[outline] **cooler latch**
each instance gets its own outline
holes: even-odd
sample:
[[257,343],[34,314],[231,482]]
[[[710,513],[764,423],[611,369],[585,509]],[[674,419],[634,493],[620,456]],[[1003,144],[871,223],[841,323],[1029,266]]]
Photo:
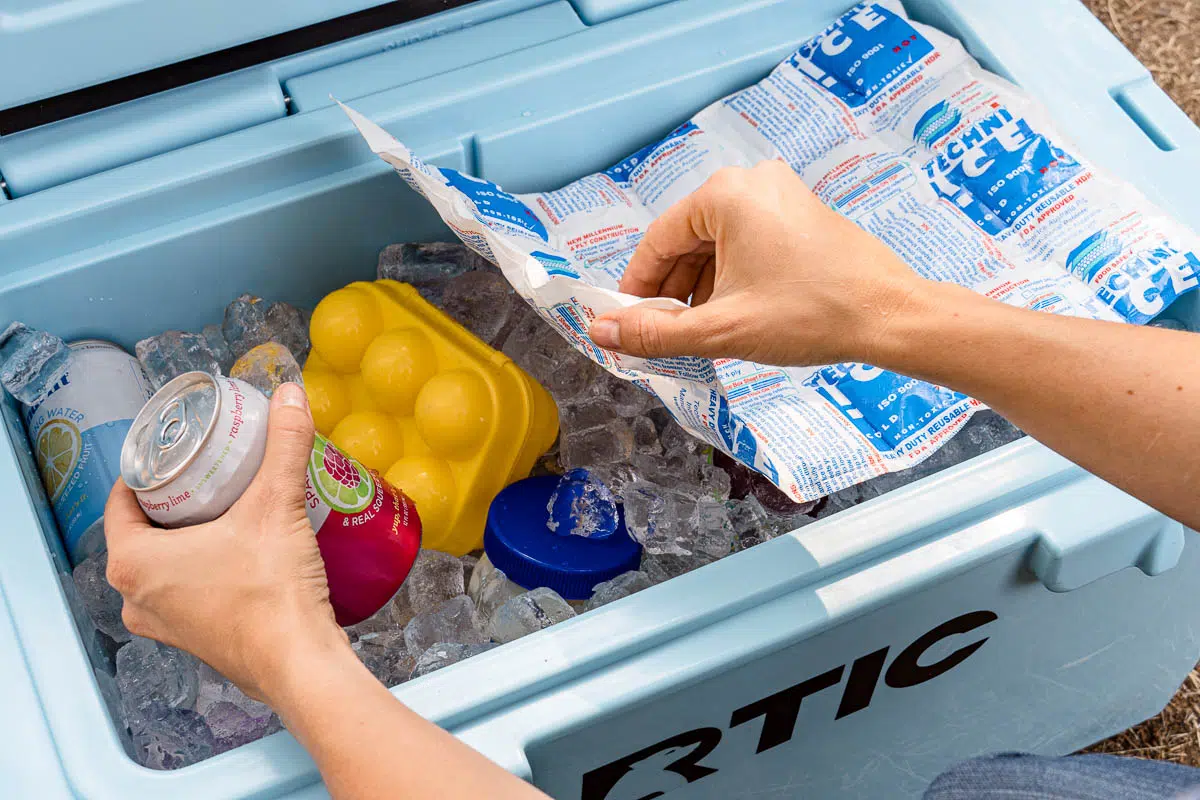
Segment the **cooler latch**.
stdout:
[[1039,513],[1030,521],[1039,534],[1026,564],[1050,591],[1068,592],[1127,568],[1135,567],[1148,576],[1158,575],[1176,565],[1183,551],[1185,531],[1183,526],[1133,498],[1096,479],[1060,489],[1037,502]]

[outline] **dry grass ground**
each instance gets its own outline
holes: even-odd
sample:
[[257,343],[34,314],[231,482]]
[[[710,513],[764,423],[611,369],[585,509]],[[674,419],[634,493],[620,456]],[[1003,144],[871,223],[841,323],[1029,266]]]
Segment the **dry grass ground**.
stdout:
[[[1200,124],[1200,0],[1084,0],[1085,4],[1114,32],[1139,60],[1149,68],[1158,83],[1193,120]],[[1193,671],[1168,707],[1156,717],[1093,747],[1091,751],[1174,761],[1200,767],[1200,671]]]
[[1132,53],[1149,68],[1156,81],[1193,120],[1200,123],[1200,12],[1200,0],[1083,0],[1086,4],[1106,26],[1115,33]]

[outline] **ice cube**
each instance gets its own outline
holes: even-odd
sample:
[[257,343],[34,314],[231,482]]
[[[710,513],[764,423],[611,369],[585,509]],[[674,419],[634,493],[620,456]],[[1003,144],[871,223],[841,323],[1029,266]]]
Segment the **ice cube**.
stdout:
[[47,394],[67,370],[70,351],[63,340],[46,332],[30,328],[19,322],[12,322],[0,335],[0,383],[19,401],[30,406]]
[[148,714],[152,704],[159,703],[171,708],[193,709],[197,700],[199,680],[198,669],[200,662],[194,656],[151,639],[135,636],[119,650],[116,657],[116,680],[122,695],[127,716],[131,719]]
[[558,404],[564,405],[581,394],[589,385],[603,377],[603,370],[575,348],[556,327],[551,325],[535,313],[521,320],[508,337],[503,350],[526,372],[551,392]]
[[990,410],[982,410],[977,412],[957,435],[951,441],[957,440],[966,446],[965,458],[971,458],[1024,437],[1025,433],[995,412]]
[[451,642],[465,644],[478,644],[487,640],[481,619],[471,599],[463,594],[445,601],[434,609],[417,615],[405,626],[404,637],[407,650],[411,653],[422,653],[434,644],[441,642]]
[[230,377],[245,381],[270,397],[279,386],[287,382],[302,384],[303,380],[300,366],[289,350],[280,343],[272,341],[251,348],[236,361],[230,372]]
[[588,395],[605,400],[616,414],[622,417],[634,417],[645,413],[657,404],[657,400],[650,394],[631,381],[626,380],[605,371],[601,376],[588,387]]
[[235,359],[229,345],[224,338],[221,324],[209,324],[202,329],[201,334],[210,350],[220,366],[222,374],[228,374],[234,363]]
[[702,552],[694,552],[689,554],[681,553],[645,553],[641,565],[641,570],[647,574],[653,584],[658,584],[690,572],[715,561],[714,557]]
[[855,506],[906,485],[930,476],[989,451],[1022,438],[1025,434],[1002,417],[991,410],[980,410],[951,438],[939,449],[919,464],[899,471],[883,475],[861,484],[847,488],[833,494],[819,511],[809,512],[814,516],[823,518]]
[[626,526],[631,536],[641,544],[650,553],[672,553],[687,554],[692,551],[685,545],[693,532],[692,521],[696,506],[695,499],[676,490],[646,481],[637,481],[625,487],[622,493]]
[[742,500],[732,500],[729,504],[729,519],[734,533],[737,537],[740,549],[746,549],[774,537],[767,511],[756,498],[751,495]]
[[561,478],[547,505],[548,527],[560,535],[573,535],[585,538],[609,536],[615,532],[619,523],[616,499],[608,487],[585,469],[572,469]]
[[73,580],[89,616],[96,627],[114,640],[121,643],[128,642],[132,637],[122,620],[123,599],[119,593],[110,586],[106,578],[107,552],[103,551],[91,556],[76,566],[73,572]]
[[71,573],[58,573],[61,588],[79,634],[80,640],[93,667],[115,675],[114,650],[106,645],[111,642],[114,648],[117,646],[115,642],[96,628],[76,587]]
[[118,642],[103,632],[95,629],[94,634],[95,645],[100,652],[101,658],[99,662],[93,663],[93,667],[99,668],[111,675],[116,676],[116,654],[126,642]]
[[[343,628],[352,643],[367,634],[383,633],[394,631],[401,631],[407,619],[402,623],[396,620],[392,607],[396,597],[368,619],[354,625]],[[405,592],[402,586],[397,595]]]
[[222,334],[236,359],[252,348],[269,340],[263,333],[266,327],[266,313],[269,306],[262,298],[244,292],[228,304],[224,311],[222,323]]
[[381,633],[371,633],[361,636],[352,646],[359,658],[372,674],[386,686],[390,688],[406,681],[415,664],[415,659],[408,651],[402,631],[390,631]]
[[566,344],[567,349],[560,358],[560,368],[554,371],[543,381],[543,385],[549,390],[558,403],[568,402],[573,398],[579,397],[586,388],[603,374],[603,369],[577,351],[570,344]]
[[726,472],[730,477],[731,482],[730,497],[736,500],[742,500],[748,497],[752,492],[755,473],[743,464],[724,453],[718,450],[714,450],[713,457],[713,464]]
[[116,686],[116,680],[102,669],[91,669],[96,679],[96,687],[104,704],[104,708],[108,709],[108,716],[113,718],[113,726],[121,739],[121,744],[127,746],[131,734],[125,721],[125,710],[121,708],[121,691]]
[[635,453],[653,456],[658,456],[662,454],[662,447],[655,424],[648,416],[636,416],[630,422],[633,437]]
[[172,770],[191,765],[214,755],[216,744],[213,734],[202,717],[194,711],[185,708],[171,707],[158,703],[148,710],[147,714],[131,722],[132,740],[136,758],[142,765],[153,769]]
[[[879,496],[881,486],[873,481],[850,486],[829,495],[823,510],[823,515],[828,516],[858,505]],[[913,477],[911,474],[907,476],[907,480],[890,478],[889,482],[895,486],[912,481]],[[901,473],[893,473],[897,476]]]
[[412,285],[428,301],[440,306],[444,290],[451,279],[469,271],[495,269],[487,260],[460,243],[398,243],[388,246],[380,253],[377,270],[377,278],[395,280]]
[[656,404],[644,414],[654,422],[660,436],[669,426],[677,424],[670,412],[666,407],[660,404]]
[[414,614],[421,614],[432,610],[447,600],[465,594],[465,584],[462,564],[455,556],[436,550],[421,549],[404,583],[407,588],[408,602]]
[[173,330],[138,342],[135,348],[136,354],[145,369],[152,384],[156,389],[178,375],[193,371],[200,371],[215,375],[224,374],[220,362],[210,347],[204,335]]
[[273,341],[283,345],[290,350],[298,363],[303,363],[310,347],[307,314],[285,302],[268,304],[260,298],[250,294],[241,294],[226,307],[221,328],[223,336],[235,358],[239,358],[255,347]]
[[589,470],[594,477],[608,487],[615,497],[619,499],[626,487],[641,479],[631,464],[616,463],[593,467]]
[[501,643],[507,643],[575,616],[575,611],[564,599],[551,589],[545,587],[541,587],[512,598],[506,602],[493,614],[489,627],[490,638]]
[[199,683],[195,705],[195,710],[203,715],[207,713],[212,706],[218,703],[228,703],[238,707],[252,718],[266,720],[274,715],[268,705],[249,697],[234,684],[204,662],[200,662],[198,671]]
[[692,520],[694,528],[692,535],[685,541],[680,542],[681,546],[692,553],[701,553],[718,559],[726,556],[737,550],[738,538],[733,528],[725,502],[711,497],[701,497],[696,502]]
[[581,431],[575,430],[567,431],[560,440],[560,461],[567,468],[587,467],[626,462],[634,456],[634,437],[628,421],[621,419],[613,419],[602,426]]
[[418,678],[492,649],[499,645],[487,641],[486,643],[467,645],[459,643],[436,643],[428,649],[417,659],[410,675],[410,679]]
[[483,554],[481,550],[463,556],[459,559],[462,566],[464,578],[464,586],[469,586],[470,579],[473,572],[479,561],[479,557],[475,553]]
[[219,754],[260,739],[269,732],[270,718],[255,718],[236,705],[226,702],[219,702],[210,706],[202,716],[213,737],[213,755]]
[[310,312],[296,307],[284,302],[275,302],[268,307],[265,318],[266,329],[270,336],[270,340],[283,345],[291,353],[298,364],[302,367],[311,348],[309,333]]
[[722,501],[730,499],[731,487],[731,480],[729,475],[723,470],[711,464],[704,463],[700,464],[700,485],[705,495]]
[[589,611],[633,594],[647,588],[652,585],[649,576],[640,570],[623,573],[610,580],[597,584],[593,589],[592,595],[585,605],[584,610]]
[[406,585],[402,585],[390,601],[376,616],[383,614],[389,616],[393,625],[402,629],[416,614],[410,602]]
[[495,271],[476,270],[457,276],[449,281],[442,296],[441,306],[444,311],[490,346],[499,349],[518,320],[517,303],[524,304],[523,300],[517,295],[503,275]]
[[708,445],[686,431],[677,423],[671,420],[660,433],[660,438],[664,451],[668,453],[682,452],[687,453],[697,453]]
[[631,464],[634,471],[645,480],[662,485],[671,486],[683,493],[696,497],[705,494],[703,469],[706,465],[706,460],[696,453],[677,449],[671,452],[655,455],[635,452],[631,458]]
[[470,597],[474,602],[482,624],[486,627],[497,609],[514,596],[524,593],[525,589],[509,581],[505,573],[499,569],[490,565],[478,580],[472,580]]
[[[560,427],[561,435],[566,436],[576,432],[588,430],[602,426],[614,419],[614,413],[609,403],[603,398],[592,396],[586,396],[576,399],[567,404],[560,406]],[[657,442],[657,433],[654,438]]]

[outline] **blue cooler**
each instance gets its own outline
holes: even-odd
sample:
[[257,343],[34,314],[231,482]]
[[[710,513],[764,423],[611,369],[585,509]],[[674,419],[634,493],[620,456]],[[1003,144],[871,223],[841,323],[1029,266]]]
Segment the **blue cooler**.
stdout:
[[[848,6],[851,0],[486,0],[408,19],[443,2],[166,0],[23,0],[0,14],[0,321],[19,319],[69,338],[102,337],[126,346],[168,328],[199,329],[243,290],[305,306],[348,281],[372,278],[377,252],[390,242],[449,238],[432,210],[367,149],[330,94],[388,128],[431,162],[487,177],[514,192],[546,189],[613,164],[716,99],[757,80]],[[1006,749],[1063,755],[1151,716],[1165,704],[1200,655],[1200,543],[1179,525],[1030,440],[1023,440],[632,597],[395,689],[396,697],[558,799],[654,798],[916,797],[947,766],[967,756]],[[314,764],[286,731],[176,772],[152,772],[129,760],[109,717],[59,585],[65,560],[16,410],[9,400],[0,457],[0,704],[0,784],[5,798],[325,797]],[[981,63],[1040,97],[1083,151],[1194,228],[1200,228],[1200,133],[1154,84],[1144,68],[1075,0],[905,0],[911,15],[961,38]],[[1193,293],[1172,312],[1196,329],[1200,313]]]

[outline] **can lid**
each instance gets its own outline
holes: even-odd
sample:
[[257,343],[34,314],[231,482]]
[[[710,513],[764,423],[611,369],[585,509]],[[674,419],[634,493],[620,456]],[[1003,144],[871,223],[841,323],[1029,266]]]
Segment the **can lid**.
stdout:
[[499,493],[490,507],[485,530],[484,547],[490,561],[515,583],[528,589],[545,586],[554,590],[567,600],[589,599],[596,585],[640,566],[641,546],[628,535],[619,505],[616,524],[610,534],[591,538],[557,534],[549,528],[547,505],[559,483],[559,476],[537,476],[518,481]]
[[131,424],[122,449],[120,463],[121,475],[125,483],[136,491],[149,491],[163,486],[178,476],[195,458],[213,430],[220,407],[220,394],[218,384],[212,376],[202,372],[190,372],[178,376],[167,383],[146,403]]
[[66,343],[69,348],[74,349],[81,349],[94,347],[104,349],[111,349],[125,351],[118,345],[109,341],[96,338],[86,338],[84,339],[74,340]]

